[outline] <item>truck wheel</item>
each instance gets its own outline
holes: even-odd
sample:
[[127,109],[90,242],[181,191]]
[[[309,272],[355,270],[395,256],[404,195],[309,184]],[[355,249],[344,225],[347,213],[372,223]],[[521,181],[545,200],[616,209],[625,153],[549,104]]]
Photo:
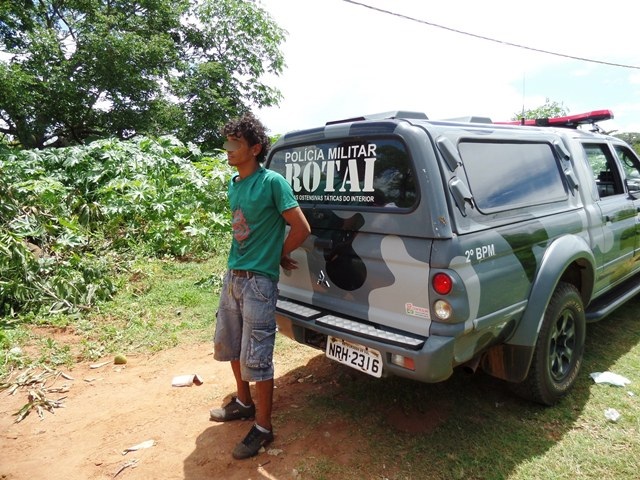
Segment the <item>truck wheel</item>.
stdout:
[[573,285],[561,281],[554,292],[545,313],[536,344],[529,372],[526,378],[522,383],[515,385],[515,389],[518,394],[536,402],[546,405],[552,405],[558,402],[571,388],[574,384],[582,364],[584,349],[586,325],[584,308],[581,296]]

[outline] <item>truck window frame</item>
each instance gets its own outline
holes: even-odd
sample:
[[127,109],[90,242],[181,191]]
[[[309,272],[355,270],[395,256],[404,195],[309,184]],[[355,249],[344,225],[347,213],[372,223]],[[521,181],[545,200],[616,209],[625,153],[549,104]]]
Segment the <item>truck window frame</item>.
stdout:
[[615,153],[618,158],[624,172],[625,185],[629,193],[636,196],[640,195],[640,160],[634,150],[626,146],[617,144],[613,144],[613,146]]
[[[420,191],[414,163],[410,149],[401,137],[392,135],[373,135],[365,137],[332,138],[309,142],[288,145],[274,149],[270,154],[266,167],[275,171],[287,178],[285,160],[279,157],[288,151],[292,152],[297,149],[301,151],[319,148],[327,149],[345,144],[370,144],[374,143],[378,146],[382,145],[386,147],[393,146],[399,147],[399,152],[405,157],[401,159],[403,168],[398,170],[407,183],[402,194],[407,201],[403,204],[397,205],[398,198],[385,199],[384,192],[380,192],[379,183],[383,180],[382,175],[387,169],[374,171],[374,191],[365,193],[357,196],[369,198],[371,201],[365,203],[361,202],[336,201],[341,195],[331,194],[336,200],[314,200],[319,196],[328,194],[320,189],[311,192],[298,190],[292,185],[297,200],[302,208],[369,211],[383,211],[387,213],[405,213],[415,209],[421,199]],[[390,183],[387,178],[385,186]]]
[[[467,138],[460,141],[458,147],[473,200],[479,212],[486,215],[533,206],[567,201],[569,189],[554,147],[547,141],[480,140]],[[497,172],[503,176],[490,185],[490,176]],[[542,162],[546,162],[542,171],[539,167]],[[512,167],[506,170],[505,165]]]
[[581,144],[596,187],[597,194],[601,200],[608,197],[625,194],[625,189],[619,165],[613,155],[611,150],[606,142],[582,142]]

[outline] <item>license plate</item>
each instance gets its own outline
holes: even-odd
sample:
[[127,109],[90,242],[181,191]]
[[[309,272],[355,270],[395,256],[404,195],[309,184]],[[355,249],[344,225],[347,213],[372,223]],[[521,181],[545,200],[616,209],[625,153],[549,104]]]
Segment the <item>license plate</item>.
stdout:
[[360,371],[364,372],[375,377],[380,378],[382,374],[382,359],[379,351],[354,343],[341,339],[329,336],[326,349],[326,356],[331,359]]

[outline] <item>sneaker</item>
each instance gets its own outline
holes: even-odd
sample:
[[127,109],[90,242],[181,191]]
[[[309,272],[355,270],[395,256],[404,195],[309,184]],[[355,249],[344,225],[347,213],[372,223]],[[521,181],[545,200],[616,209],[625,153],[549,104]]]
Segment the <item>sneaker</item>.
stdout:
[[273,441],[274,437],[272,430],[266,433],[259,430],[255,424],[253,426],[245,438],[238,444],[236,446],[233,452],[233,457],[238,460],[252,457],[258,454],[259,450]]
[[235,420],[253,419],[255,415],[255,405],[252,405],[245,407],[239,404],[236,397],[232,397],[231,401],[223,407],[210,410],[210,420],[220,422],[225,422]]

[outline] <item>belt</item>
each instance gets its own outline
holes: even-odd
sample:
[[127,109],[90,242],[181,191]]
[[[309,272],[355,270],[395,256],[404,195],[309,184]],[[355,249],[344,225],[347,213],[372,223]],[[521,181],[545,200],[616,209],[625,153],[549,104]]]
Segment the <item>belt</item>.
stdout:
[[233,270],[232,268],[231,272],[233,276],[245,278],[252,278],[254,275],[254,273],[250,271],[244,270]]

